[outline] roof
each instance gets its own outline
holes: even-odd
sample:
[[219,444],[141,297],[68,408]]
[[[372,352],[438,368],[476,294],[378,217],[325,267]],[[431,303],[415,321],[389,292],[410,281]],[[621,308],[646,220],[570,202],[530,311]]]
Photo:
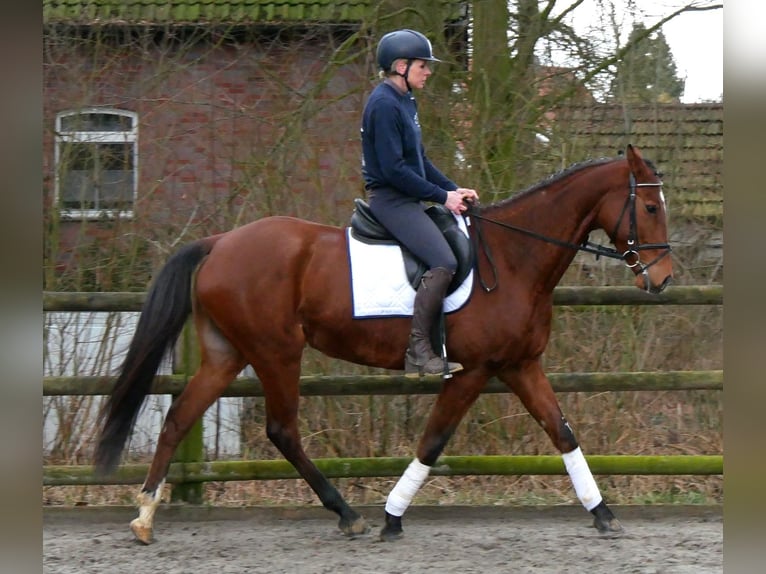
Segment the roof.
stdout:
[[689,104],[651,104],[624,106],[620,104],[597,104],[585,106],[563,106],[556,111],[556,127],[561,138],[568,142],[569,153],[579,157],[612,156],[616,150],[629,142],[639,147],[644,157],[652,160],[664,174],[663,179],[673,196],[678,215],[701,217],[721,217],[723,212],[723,136],[724,124],[723,103]]
[[[380,0],[43,0],[43,24],[57,23],[85,25],[104,24],[127,25],[176,24],[200,24],[223,23],[235,24],[296,22],[358,22],[371,17],[380,5]],[[451,5],[453,14],[447,20],[461,20],[465,18],[465,3],[454,0],[440,0],[446,5]]]

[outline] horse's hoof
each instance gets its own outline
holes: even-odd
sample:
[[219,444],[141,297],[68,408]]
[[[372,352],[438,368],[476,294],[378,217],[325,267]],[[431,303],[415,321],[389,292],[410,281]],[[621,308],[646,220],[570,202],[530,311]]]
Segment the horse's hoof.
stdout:
[[611,536],[619,536],[623,534],[624,530],[619,520],[613,517],[610,519],[602,519],[597,516],[594,520],[593,526],[597,529],[600,534]]
[[153,533],[153,528],[144,526],[140,521],[141,520],[137,518],[130,522],[130,527],[136,539],[143,544],[148,545],[154,542]]
[[370,530],[370,528],[363,517],[358,516],[352,520],[347,520],[341,519],[339,522],[339,527],[344,534],[350,537],[367,534]]
[[607,536],[612,536],[616,537],[623,534],[623,527],[611,511],[603,500],[590,511],[594,517],[593,526],[597,529],[600,534]]
[[380,533],[380,540],[386,542],[392,542],[401,539],[403,536],[402,521],[401,516],[394,516],[387,512],[385,514],[385,524]]
[[380,533],[380,540],[384,542],[393,542],[403,538],[403,530],[400,528],[396,529],[388,526],[384,526]]

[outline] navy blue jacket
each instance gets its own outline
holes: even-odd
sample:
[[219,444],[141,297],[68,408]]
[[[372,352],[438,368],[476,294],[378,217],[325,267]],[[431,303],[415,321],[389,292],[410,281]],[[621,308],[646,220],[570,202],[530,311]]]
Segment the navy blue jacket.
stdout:
[[438,170],[427,157],[423,148],[416,101],[411,92],[402,95],[394,86],[382,82],[372,92],[365,107],[362,120],[362,172],[366,189],[392,188],[417,200],[424,200],[445,204],[448,192],[459,187]]

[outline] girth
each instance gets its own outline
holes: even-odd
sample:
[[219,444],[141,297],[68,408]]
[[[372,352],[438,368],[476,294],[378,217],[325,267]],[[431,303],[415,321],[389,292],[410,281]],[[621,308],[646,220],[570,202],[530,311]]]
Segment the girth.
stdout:
[[[428,267],[413,255],[407,248],[399,243],[376,219],[370,210],[369,206],[362,198],[354,198],[355,209],[352,214],[350,224],[353,237],[362,242],[369,244],[392,244],[399,245],[402,251],[406,275],[413,288],[417,289],[421,279]],[[447,290],[448,295],[455,291],[462,283],[473,268],[474,258],[473,248],[469,239],[461,230],[451,212],[444,205],[433,204],[424,211],[436,224],[443,234],[458,261],[458,268]]]

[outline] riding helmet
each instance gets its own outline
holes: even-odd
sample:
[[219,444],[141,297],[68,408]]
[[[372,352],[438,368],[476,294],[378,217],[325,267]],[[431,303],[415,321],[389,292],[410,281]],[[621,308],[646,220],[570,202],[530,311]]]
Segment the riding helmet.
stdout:
[[433,55],[431,43],[422,33],[408,29],[402,29],[385,34],[378,43],[377,52],[377,60],[379,68],[387,72],[389,71],[394,61],[398,59],[405,59],[409,60],[416,59],[439,62],[441,61]]

